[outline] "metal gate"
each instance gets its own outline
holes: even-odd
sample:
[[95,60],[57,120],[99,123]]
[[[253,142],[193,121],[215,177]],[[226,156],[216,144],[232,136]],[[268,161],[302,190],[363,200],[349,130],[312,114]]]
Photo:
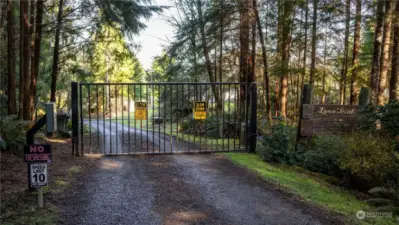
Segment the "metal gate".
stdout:
[[256,108],[257,96],[256,83],[115,83],[80,83],[72,82],[71,88],[72,110],[72,125],[73,155],[88,154],[119,155],[132,154],[153,154],[202,152],[245,151],[255,151],[256,143]]

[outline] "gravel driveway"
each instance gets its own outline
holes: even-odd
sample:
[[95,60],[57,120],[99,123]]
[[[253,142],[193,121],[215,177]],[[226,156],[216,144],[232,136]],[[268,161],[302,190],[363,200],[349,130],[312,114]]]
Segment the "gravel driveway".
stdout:
[[250,225],[273,224],[279,225],[290,224],[341,224],[340,220],[323,210],[307,204],[279,191],[273,186],[266,183],[248,171],[233,164],[221,155],[213,154],[203,154],[191,155],[178,154],[174,155],[138,156],[114,156],[102,157],[97,166],[88,171],[81,185],[75,186],[69,199],[66,199],[62,208],[62,214],[59,224],[91,224],[95,225],[108,224],[165,224],[169,225],[190,224],[225,224]]

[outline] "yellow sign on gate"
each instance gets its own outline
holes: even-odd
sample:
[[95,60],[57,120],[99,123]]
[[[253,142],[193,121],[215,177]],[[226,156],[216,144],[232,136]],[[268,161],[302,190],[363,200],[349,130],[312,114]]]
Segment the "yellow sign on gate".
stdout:
[[197,120],[205,120],[206,118],[206,102],[194,102],[194,119]]
[[147,120],[147,103],[145,102],[135,102],[135,120]]

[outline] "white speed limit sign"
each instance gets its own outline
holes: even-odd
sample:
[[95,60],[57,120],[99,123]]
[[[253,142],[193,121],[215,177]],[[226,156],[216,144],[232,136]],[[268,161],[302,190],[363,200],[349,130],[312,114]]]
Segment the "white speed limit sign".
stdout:
[[40,164],[30,164],[30,186],[35,188],[38,187],[47,186],[48,181],[47,172],[47,164],[43,163],[38,163]]

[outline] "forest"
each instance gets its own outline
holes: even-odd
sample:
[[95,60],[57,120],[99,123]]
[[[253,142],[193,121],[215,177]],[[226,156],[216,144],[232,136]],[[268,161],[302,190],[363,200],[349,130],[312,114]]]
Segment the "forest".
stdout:
[[[257,120],[258,154],[263,161],[293,166],[332,177],[332,183],[374,196],[370,201],[399,215],[399,114],[398,94],[399,60],[399,2],[395,0],[171,0],[172,6],[161,6],[150,0],[103,1],[99,0],[0,0],[0,115],[2,119],[0,149],[17,149],[21,144],[21,126],[24,130],[43,113],[44,103],[51,101],[56,103],[57,112],[69,112],[71,108],[71,82],[101,83],[204,82],[210,83],[216,105],[221,105],[223,93],[211,85],[225,82],[256,83],[258,88]],[[359,113],[359,125],[346,134],[321,135],[299,144],[297,140],[297,130],[300,119],[303,90],[307,84],[312,88],[311,102],[317,104],[359,106],[360,89],[367,88],[370,92],[370,102]],[[164,17],[175,30],[174,36],[164,47],[162,53],[153,59],[151,68],[145,70],[137,56],[140,46],[135,41],[135,37],[146,28],[146,21],[169,8],[175,8],[177,13]],[[184,126],[198,128],[186,115],[181,121],[181,127],[170,124],[170,135],[174,135],[172,129],[184,132]],[[131,89],[136,97],[137,90],[121,87],[120,91],[115,87],[111,90],[115,95],[129,98]],[[218,138],[224,137],[217,120],[212,134],[218,147]],[[144,89],[147,94],[162,96],[160,87]],[[177,87],[168,99],[179,104]],[[104,107],[106,101],[98,101],[99,92],[97,87],[97,107]],[[150,106],[162,98],[150,100],[146,97]],[[237,109],[238,105],[228,103],[228,109]],[[215,106],[213,116],[219,115],[219,106]],[[90,115],[92,109],[89,105],[85,112]],[[240,114],[231,111],[232,118]],[[90,93],[83,98],[90,100]],[[204,130],[205,137],[211,132]]]

